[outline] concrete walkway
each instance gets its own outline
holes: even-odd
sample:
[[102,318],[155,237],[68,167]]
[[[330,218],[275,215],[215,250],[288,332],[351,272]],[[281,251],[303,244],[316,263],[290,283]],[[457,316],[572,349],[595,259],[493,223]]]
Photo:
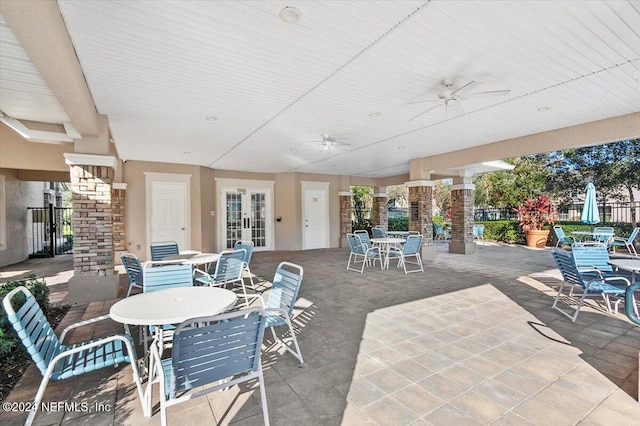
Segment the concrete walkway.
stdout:
[[[343,249],[254,253],[251,270],[266,281],[261,286],[266,288],[279,261],[287,260],[304,266],[305,272],[295,323],[306,364],[301,367],[292,355],[275,349],[267,333],[263,358],[270,420],[273,425],[434,425],[571,424],[636,425],[640,416],[638,397],[638,354],[640,350],[640,330],[620,314],[611,317],[593,300],[574,323],[550,308],[559,276],[549,250],[528,249],[522,246],[479,244],[477,254],[468,256],[448,254],[445,243],[437,243],[438,253],[435,261],[425,261],[425,272],[407,275],[394,267],[384,271],[368,267],[363,274],[344,271],[349,252]],[[157,404],[152,418],[144,418],[131,378],[129,365],[50,384],[43,400],[88,402],[91,411],[44,412],[37,415],[36,424],[72,424],[139,425],[160,423]],[[258,393],[255,387],[233,388],[169,408],[169,424],[226,424],[249,425],[262,424]],[[41,377],[32,365],[6,401],[31,402]],[[72,308],[65,323],[106,313],[115,300]],[[120,324],[107,320],[99,326],[71,337],[79,339],[123,331]],[[23,423],[24,413],[2,413],[0,419],[3,425]]]

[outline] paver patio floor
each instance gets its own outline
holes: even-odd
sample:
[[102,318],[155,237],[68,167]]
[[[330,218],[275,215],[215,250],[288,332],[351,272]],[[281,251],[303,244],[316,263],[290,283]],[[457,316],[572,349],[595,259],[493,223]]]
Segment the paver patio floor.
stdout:
[[[251,268],[254,274],[269,281],[279,261],[287,260],[305,267],[295,323],[306,364],[301,367],[294,357],[274,347],[267,332],[263,362],[270,419],[273,425],[423,425],[583,424],[624,425],[638,424],[640,413],[638,399],[638,354],[640,350],[640,328],[630,323],[623,314],[609,315],[592,300],[574,323],[550,308],[559,276],[549,250],[528,249],[522,246],[480,244],[475,255],[449,255],[445,245],[439,242],[436,260],[425,260],[425,272],[406,275],[393,264],[390,270],[367,268],[364,274],[344,271],[349,252],[345,249],[263,252],[254,253]],[[36,417],[36,424],[78,424],[133,425],[160,424],[157,404],[152,418],[144,418],[128,365],[50,384],[43,400],[86,402],[93,411],[43,412]],[[253,385],[214,393],[168,409],[169,424],[222,424],[253,425],[262,423],[258,392]],[[31,402],[42,377],[32,365],[6,401]],[[115,300],[73,307],[62,325],[106,312]],[[121,325],[111,321],[73,336],[75,340],[122,331]],[[1,412],[2,425],[23,423],[25,414]],[[110,408],[99,412],[94,407]]]

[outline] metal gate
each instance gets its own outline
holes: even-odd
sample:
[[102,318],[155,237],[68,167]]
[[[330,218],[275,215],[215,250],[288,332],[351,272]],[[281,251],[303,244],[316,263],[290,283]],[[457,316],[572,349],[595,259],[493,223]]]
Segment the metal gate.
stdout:
[[61,254],[72,253],[73,243],[72,222],[72,208],[58,207],[54,207],[52,203],[47,207],[28,207],[28,221],[30,225],[29,240],[29,258],[42,257],[51,257]]

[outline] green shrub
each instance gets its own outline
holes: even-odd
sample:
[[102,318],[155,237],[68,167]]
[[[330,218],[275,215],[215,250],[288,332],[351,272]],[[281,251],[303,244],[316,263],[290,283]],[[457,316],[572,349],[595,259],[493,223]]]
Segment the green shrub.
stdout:
[[388,221],[388,230],[391,231],[408,231],[408,217],[395,217],[393,218],[389,218]]
[[[4,299],[5,295],[17,287],[24,286],[31,292],[41,308],[46,317],[50,313],[49,290],[44,280],[32,274],[25,279],[0,283],[0,300]],[[22,348],[12,326],[8,320],[4,307],[0,307],[0,356],[4,355],[17,346]],[[20,293],[13,298],[13,306],[15,310],[19,309],[25,302],[25,296]]]

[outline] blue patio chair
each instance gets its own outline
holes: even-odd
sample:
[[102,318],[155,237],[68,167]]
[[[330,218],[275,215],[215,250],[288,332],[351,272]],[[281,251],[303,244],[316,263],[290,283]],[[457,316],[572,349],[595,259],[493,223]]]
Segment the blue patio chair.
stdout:
[[245,249],[243,272],[242,279],[244,280],[245,276],[248,276],[251,284],[251,288],[255,290],[255,287],[252,274],[249,266],[251,261],[252,255],[254,249],[254,245],[253,241],[237,241],[234,246],[234,250]]
[[165,257],[171,255],[179,255],[178,243],[171,241],[165,242],[154,242],[150,244],[151,260],[154,261],[160,261]]
[[162,359],[158,348],[154,345],[151,350],[150,378],[147,387],[147,410],[151,410],[152,393],[153,383],[159,383],[161,425],[167,425],[167,408],[174,405],[217,391],[223,391],[239,384],[257,379],[259,385],[264,424],[269,426],[269,420],[263,373],[261,362],[261,349],[267,317],[265,311],[259,308],[250,308],[208,317],[193,318],[180,324],[173,335],[173,344],[171,358]]
[[[193,269],[191,265],[187,264],[166,264],[160,263],[148,262],[144,264],[143,273],[143,293],[173,288],[189,287],[193,286]],[[148,343],[151,339],[151,334],[156,334],[161,345],[166,340],[170,339],[171,333],[175,328],[176,324],[164,324],[159,331],[156,326],[142,327],[143,339],[145,354],[148,353]]]
[[[262,295],[253,295],[249,296],[259,299],[263,307],[266,311],[267,319],[266,327],[270,328],[275,342],[279,343],[299,360],[301,364],[304,362],[292,324],[293,312],[295,304],[297,300],[303,277],[303,268],[299,265],[288,262],[281,262],[277,267],[266,303]],[[276,335],[275,327],[287,325],[295,350],[295,351],[281,338]]]
[[359,236],[361,241],[367,248],[371,248],[373,245],[370,239],[369,233],[365,230],[357,230],[353,233]]
[[[62,380],[107,367],[129,362],[131,366],[135,385],[142,402],[144,397],[138,368],[136,351],[130,336],[116,335],[70,345],[63,344],[65,337],[69,331],[78,327],[95,323],[102,320],[109,319],[109,315],[105,315],[73,324],[65,328],[58,339],[54,331],[34,297],[26,287],[20,286],[9,292],[3,299],[3,306],[8,319],[43,377],[36,394],[34,402],[24,425],[31,425],[37,413],[49,380]],[[147,413],[144,403],[143,412]]]
[[482,240],[484,243],[484,235],[483,237],[484,229],[484,225],[480,224],[476,224],[478,225],[473,225],[472,233],[474,240],[478,239],[478,241]]
[[434,239],[447,241],[451,239],[451,234],[445,231],[445,230],[442,226],[438,224],[434,224]]
[[[396,258],[398,259],[398,263],[397,267],[403,266],[405,274],[416,272],[424,272],[423,265],[421,259],[420,253],[422,246],[422,235],[408,235],[405,243],[401,249],[394,247],[390,247],[385,262],[388,263],[389,259]],[[419,265],[419,269],[408,271],[407,268],[407,264]],[[408,258],[414,258],[416,261],[409,261]]]
[[628,238],[618,237],[614,237],[613,242],[612,240],[611,246],[615,252],[615,247],[625,247],[630,255],[638,257],[639,255],[636,249],[633,241],[637,238],[640,233],[640,227],[636,227],[631,233]]
[[385,238],[387,235],[385,230],[384,232],[384,229],[376,227],[375,226],[372,230],[373,238]]
[[129,286],[126,297],[128,297],[134,287],[142,289],[143,287],[143,268],[140,262],[138,257],[133,253],[123,252],[121,255],[121,260],[125,269],[129,282]]
[[194,270],[195,282],[201,285],[216,286],[225,287],[230,284],[240,283],[247,307],[249,302],[244,282],[242,278],[245,264],[245,249],[236,249],[238,250],[223,251],[218,258],[213,275],[197,269]]
[[557,247],[561,244],[566,244],[571,245],[575,243],[575,239],[571,236],[567,236],[564,231],[561,225],[554,225],[553,228],[556,235],[558,242],[557,240],[556,247]]
[[[610,298],[613,297],[617,299],[615,303],[615,311],[617,314],[618,309],[618,305],[624,296],[625,290],[608,283],[618,281],[627,286],[631,283],[626,278],[617,276],[605,277],[597,270],[587,270],[579,271],[576,265],[572,254],[566,251],[560,249],[554,248],[552,254],[557,265],[562,275],[563,279],[559,288],[552,307],[575,322],[586,297],[595,297],[599,296],[603,298],[608,312],[612,313]],[[573,314],[568,313],[558,307],[558,302],[561,298],[574,298],[574,290],[580,290],[581,292],[577,301],[575,310]],[[565,297],[563,290],[568,285],[569,291]],[[584,274],[591,273],[595,276],[590,278]]]
[[610,247],[613,241],[614,237],[614,232],[615,232],[613,227],[595,227],[593,231],[594,234],[593,239],[595,243],[597,243],[607,246],[605,247]]
[[[381,271],[383,268],[381,252],[379,247],[366,246],[362,241],[359,234],[352,233],[354,234],[347,234],[347,238],[350,248],[350,253],[347,268],[347,270],[363,273],[365,265],[370,265],[373,263],[374,267],[376,261],[380,261]],[[353,261],[354,266],[362,262],[362,266],[360,270],[349,267]]]

